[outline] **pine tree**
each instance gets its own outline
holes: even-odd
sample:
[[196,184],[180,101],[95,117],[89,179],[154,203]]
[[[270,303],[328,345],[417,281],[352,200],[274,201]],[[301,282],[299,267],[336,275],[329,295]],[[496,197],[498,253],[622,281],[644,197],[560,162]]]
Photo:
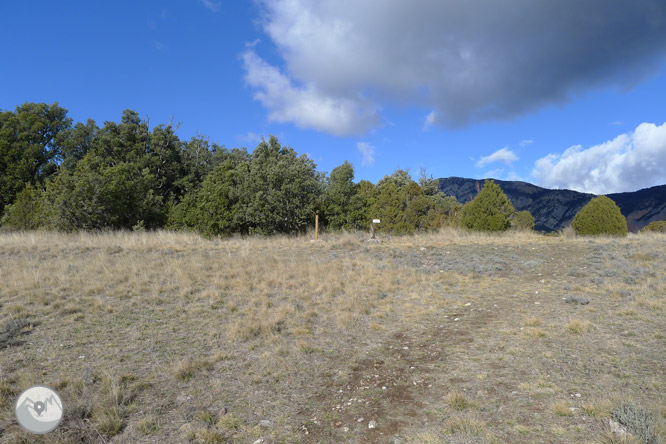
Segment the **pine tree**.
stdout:
[[462,208],[461,225],[469,229],[479,231],[505,231],[510,225],[510,218],[514,211],[513,205],[497,183],[491,180],[486,180],[484,186],[476,197]]

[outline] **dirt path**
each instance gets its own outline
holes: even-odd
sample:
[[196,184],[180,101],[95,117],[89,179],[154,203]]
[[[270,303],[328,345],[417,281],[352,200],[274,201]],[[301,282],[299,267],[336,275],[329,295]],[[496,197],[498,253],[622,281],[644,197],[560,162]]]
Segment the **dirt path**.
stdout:
[[[304,443],[337,442],[394,443],[393,437],[405,427],[410,427],[427,420],[423,413],[434,398],[442,398],[450,389],[439,385],[442,378],[433,378],[433,372],[447,373],[447,348],[454,345],[471,344],[476,340],[469,332],[482,328],[497,316],[497,312],[479,306],[475,308],[454,313],[442,313],[440,317],[419,325],[415,329],[402,331],[391,335],[378,347],[354,365],[350,375],[344,383],[328,382],[316,396],[315,405],[320,406],[301,427]],[[449,381],[453,386],[460,377],[451,375]]]

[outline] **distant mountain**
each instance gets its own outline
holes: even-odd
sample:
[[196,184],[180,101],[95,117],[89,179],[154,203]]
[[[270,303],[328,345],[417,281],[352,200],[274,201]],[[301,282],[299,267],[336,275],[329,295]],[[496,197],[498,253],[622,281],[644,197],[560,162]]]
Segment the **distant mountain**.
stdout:
[[[596,195],[568,190],[553,190],[539,187],[527,182],[494,180],[502,189],[512,202],[517,211],[528,210],[535,217],[535,230],[547,232],[561,230],[571,222],[578,211],[590,201]],[[630,230],[635,232],[649,223],[656,220],[666,220],[666,185],[661,185],[633,192],[608,194],[607,196],[616,202],[622,213],[627,219]],[[439,179],[439,187],[445,194],[453,196],[461,203],[465,203],[474,198],[485,182],[481,180],[453,177]]]

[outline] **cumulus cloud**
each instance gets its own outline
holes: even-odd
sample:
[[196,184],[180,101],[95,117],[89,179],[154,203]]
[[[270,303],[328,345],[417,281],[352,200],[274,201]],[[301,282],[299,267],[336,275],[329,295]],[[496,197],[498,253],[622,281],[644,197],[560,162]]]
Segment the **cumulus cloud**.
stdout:
[[607,142],[585,149],[580,145],[571,147],[561,154],[551,154],[536,161],[532,174],[542,186],[550,188],[563,188],[598,194],[632,191],[666,183],[666,122],[660,126],[650,123],[642,123],[631,133],[622,134]]
[[246,72],[245,80],[247,84],[255,88],[254,98],[260,102],[269,110],[269,119],[280,123],[291,122],[302,128],[309,128],[339,136],[346,136],[362,134],[378,123],[378,116],[374,108],[363,101],[340,96],[332,96],[324,94],[312,83],[301,87],[294,85],[290,78],[249,50],[242,55]]
[[533,141],[535,140],[528,139],[524,139],[519,143],[520,147],[525,147],[530,145],[535,142]]
[[476,164],[477,167],[482,167],[490,163],[500,162],[509,165],[518,159],[517,155],[506,146],[502,148],[487,156],[481,157],[479,161]]
[[357,149],[362,157],[362,166],[370,166],[374,165],[375,161],[375,147],[367,142],[357,142]]
[[[283,94],[272,95],[264,89],[265,105],[274,119],[333,133],[347,133],[328,120],[387,105],[404,105],[433,110],[426,118],[425,126],[438,125],[457,127],[484,120],[510,119],[552,104],[560,104],[592,88],[614,86],[627,89],[657,71],[666,52],[666,3],[662,0],[639,0],[632,2],[621,0],[562,0],[545,2],[530,0],[499,2],[495,0],[421,0],[414,2],[399,0],[262,0],[262,26],[284,61],[283,77],[297,97],[312,106],[338,111],[312,119],[303,116],[306,106],[291,107]],[[374,116],[356,129],[379,124],[380,120]],[[261,68],[258,64],[246,64],[246,69]]]

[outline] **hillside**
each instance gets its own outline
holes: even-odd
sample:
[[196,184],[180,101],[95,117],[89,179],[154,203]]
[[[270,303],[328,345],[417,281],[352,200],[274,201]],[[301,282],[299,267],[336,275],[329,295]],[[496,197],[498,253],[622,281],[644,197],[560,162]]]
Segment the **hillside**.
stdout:
[[[596,195],[569,190],[553,190],[540,187],[524,182],[495,180],[513,203],[516,211],[529,210],[535,218],[535,230],[548,232],[560,230],[569,224],[580,209]],[[666,220],[666,185],[661,185],[633,192],[609,194],[608,197],[615,201],[628,221],[630,230],[635,232],[649,223],[656,220]],[[454,196],[462,203],[466,203],[474,197],[483,185],[484,180],[480,180],[455,177],[439,178],[439,189],[448,195]]]

